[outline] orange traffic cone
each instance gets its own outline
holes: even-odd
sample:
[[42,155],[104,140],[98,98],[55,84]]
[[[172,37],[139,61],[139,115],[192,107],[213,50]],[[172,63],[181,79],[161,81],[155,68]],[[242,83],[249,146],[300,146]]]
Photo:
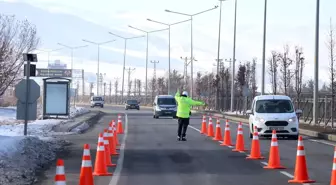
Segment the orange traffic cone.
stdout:
[[286,169],[280,163],[280,154],[278,144],[276,132],[276,130],[273,130],[272,133],[272,138],[270,150],[269,157],[268,165],[263,167],[266,169]]
[[105,149],[103,135],[101,132],[99,135],[97,149],[95,162],[93,175],[96,176],[112,176],[112,173],[108,173],[107,168],[105,152]]
[[330,185],[336,185],[336,146],[334,149],[334,156],[332,169],[331,178]]
[[201,134],[206,134],[207,132],[206,118],[206,117],[204,114],[203,116],[201,128]]
[[249,159],[255,160],[259,159],[263,159],[265,158],[261,155],[260,146],[259,140],[257,127],[255,125],[254,130],[253,137],[252,141],[250,155],[246,158]]
[[213,118],[209,117],[209,123],[207,135],[209,137],[214,137],[214,130],[213,126],[212,119]]
[[218,118],[216,123],[216,127],[215,138],[214,136],[213,140],[218,141],[223,140],[221,132],[220,121]]
[[80,173],[79,185],[94,185],[94,182],[92,172],[92,165],[90,153],[90,148],[89,144],[85,144],[84,146],[84,150],[82,160],[81,172]]
[[114,119],[112,123],[113,123],[114,136],[116,137],[114,137],[116,145],[116,146],[120,146],[119,142],[118,137],[116,126]]
[[301,183],[299,184],[306,183],[312,183],[316,182],[315,180],[311,180],[309,179],[307,167],[306,162],[305,153],[302,136],[299,136],[297,150],[296,162],[294,175],[294,179],[288,181],[288,183]]
[[104,129],[103,137],[104,141],[104,146],[106,161],[106,165],[112,167],[112,166],[116,166],[116,164],[113,164],[111,160],[110,147],[109,148],[110,143],[109,145],[108,134],[108,129]]
[[64,161],[60,159],[58,159],[56,165],[56,174],[54,179],[55,181],[55,185],[66,185],[66,179],[64,167]]
[[227,119],[226,122],[224,134],[224,139],[222,144],[220,145],[225,146],[231,146],[229,147],[233,146],[232,141],[231,143],[231,138],[230,129],[229,122]]
[[117,134],[123,134],[124,133],[121,119],[121,115],[118,115],[118,121],[117,125],[118,123],[117,128]]
[[244,147],[244,139],[243,132],[242,123],[240,122],[238,126],[236,140],[236,145],[235,149],[231,150],[235,152],[240,152],[247,151]]
[[118,155],[117,151],[116,150],[116,145],[114,137],[114,133],[112,125],[112,123],[110,123],[108,129],[108,135],[110,150],[110,155]]

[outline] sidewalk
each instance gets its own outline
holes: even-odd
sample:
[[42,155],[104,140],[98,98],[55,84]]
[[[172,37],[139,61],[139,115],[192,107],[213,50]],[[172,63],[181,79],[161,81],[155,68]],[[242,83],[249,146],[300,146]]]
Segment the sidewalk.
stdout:
[[[336,131],[329,127],[325,128],[321,126],[316,126],[310,125],[304,122],[301,122],[301,120],[299,125],[300,131],[299,129],[300,134],[309,136],[321,139],[332,141],[336,141]],[[244,124],[248,124],[248,120],[247,116],[239,115],[229,115],[221,113],[217,113],[213,111],[210,112],[206,111],[197,111],[200,113],[211,115],[214,117],[222,118],[223,119],[227,119],[238,122],[242,122]]]

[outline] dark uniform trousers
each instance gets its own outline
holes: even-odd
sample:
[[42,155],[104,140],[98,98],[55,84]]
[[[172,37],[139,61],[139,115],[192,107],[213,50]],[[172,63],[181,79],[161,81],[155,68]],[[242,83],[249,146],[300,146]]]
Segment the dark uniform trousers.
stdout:
[[181,137],[186,137],[186,133],[189,123],[190,118],[178,118],[178,136]]

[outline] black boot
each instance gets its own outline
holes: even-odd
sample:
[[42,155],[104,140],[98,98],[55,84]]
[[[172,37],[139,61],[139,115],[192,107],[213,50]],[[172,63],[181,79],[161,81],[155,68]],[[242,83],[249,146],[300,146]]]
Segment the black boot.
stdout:
[[186,137],[182,137],[182,141],[187,141]]
[[181,137],[179,136],[177,136],[177,140],[180,141],[181,141]]

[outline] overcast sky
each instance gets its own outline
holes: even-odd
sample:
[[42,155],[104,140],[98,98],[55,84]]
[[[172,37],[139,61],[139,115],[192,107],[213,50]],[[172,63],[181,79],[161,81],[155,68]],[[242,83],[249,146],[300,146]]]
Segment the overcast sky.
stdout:
[[[0,0],[0,11],[5,14],[15,14],[21,19],[26,18],[36,25],[42,42],[39,48],[43,50],[48,50],[60,48],[58,42],[72,46],[86,45],[82,39],[100,42],[116,39],[115,42],[101,46],[100,55],[100,72],[106,73],[107,79],[112,79],[122,76],[122,69],[124,45],[124,41],[109,34],[109,30],[124,37],[140,36],[144,33],[128,28],[128,24],[148,31],[167,28],[163,25],[157,24],[146,21],[147,18],[167,23],[172,23],[188,19],[188,17],[164,12],[165,9],[191,14],[219,5],[219,1],[213,0],[204,1],[198,0],[172,0],[168,1],[140,0],[117,1],[101,0],[97,1],[86,0]],[[267,58],[272,50],[282,50],[284,44],[289,44],[291,48],[291,54],[294,55],[294,46],[299,45],[303,47],[307,63],[304,76],[306,80],[313,78],[314,44],[316,0],[268,0],[267,31]],[[264,0],[238,0],[237,23],[237,38],[236,57],[237,61],[251,60],[254,56],[258,58],[258,79],[260,83],[262,48],[263,14]],[[194,17],[193,25],[194,55],[197,60],[194,71],[212,71],[217,54],[218,25],[219,9]],[[171,26],[171,63],[172,69],[183,70],[183,62],[180,57],[190,57],[190,22]],[[331,17],[335,17],[333,23],[336,24],[335,0],[323,0],[320,6],[320,82],[328,80],[328,54],[325,43]],[[234,0],[223,1],[220,58],[228,59],[232,58],[233,34]],[[157,73],[162,76],[168,69],[168,31],[149,34],[149,60],[159,60]],[[145,79],[146,37],[127,41],[127,48],[126,67],[137,67],[131,77]],[[97,46],[91,46],[74,51],[74,68],[87,71],[91,81],[95,79],[94,75],[97,71]],[[50,61],[58,59],[70,65],[70,50],[64,49],[50,54]],[[48,54],[39,54],[39,67],[47,67]],[[153,64],[149,63],[149,78],[153,73]],[[265,82],[269,84],[268,77]]]

